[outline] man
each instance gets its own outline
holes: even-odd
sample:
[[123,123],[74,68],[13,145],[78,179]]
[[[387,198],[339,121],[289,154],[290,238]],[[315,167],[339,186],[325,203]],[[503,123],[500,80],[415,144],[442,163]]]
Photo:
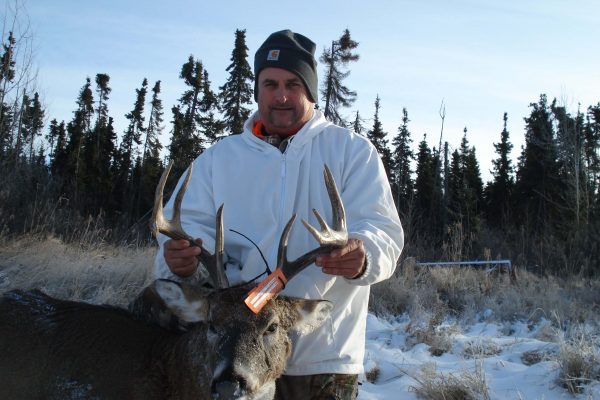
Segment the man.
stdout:
[[[319,331],[297,338],[284,376],[277,383],[276,399],[354,399],[357,394],[357,377],[363,370],[366,321],[370,285],[391,276],[403,245],[403,233],[383,166],[374,147],[363,137],[326,121],[322,113],[314,108],[318,91],[314,43],[305,36],[286,30],[273,33],[255,53],[255,98],[259,109],[245,124],[242,134],[227,137],[208,149],[195,160],[192,179],[182,205],[182,222],[184,230],[194,237],[201,238],[208,249],[213,243],[216,209],[224,203],[226,271],[231,280],[236,276],[248,282],[266,271],[260,252],[244,237],[229,230],[237,230],[256,243],[271,267],[275,266],[279,238],[286,222],[294,213],[317,226],[311,210],[316,209],[331,222],[331,207],[322,176],[324,163],[328,165],[338,186],[346,211],[349,239],[346,247],[317,258],[315,265],[309,266],[288,283],[282,294],[293,297],[330,300],[334,305],[331,317]],[[200,250],[186,242],[158,238],[162,246],[156,259],[156,273],[158,277],[197,279],[200,271],[196,257]],[[288,255],[291,260],[317,246],[314,238],[302,227],[295,227],[290,235]]]

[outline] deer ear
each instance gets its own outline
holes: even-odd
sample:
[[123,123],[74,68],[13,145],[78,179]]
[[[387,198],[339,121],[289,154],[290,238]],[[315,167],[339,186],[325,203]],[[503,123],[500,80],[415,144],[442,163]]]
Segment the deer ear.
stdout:
[[330,316],[333,305],[331,302],[323,300],[298,300],[296,304],[297,310],[299,314],[299,318],[291,329],[302,335],[310,333],[322,325]]
[[149,324],[154,324],[166,329],[173,330],[186,330],[179,320],[167,306],[156,290],[156,285],[153,283],[143,289],[129,305],[129,310],[135,318]]
[[208,314],[208,303],[207,296],[208,292],[195,288],[190,285],[183,284],[168,280],[160,280],[154,281],[153,285],[157,293],[170,311],[179,319],[187,323],[201,322],[206,321]]

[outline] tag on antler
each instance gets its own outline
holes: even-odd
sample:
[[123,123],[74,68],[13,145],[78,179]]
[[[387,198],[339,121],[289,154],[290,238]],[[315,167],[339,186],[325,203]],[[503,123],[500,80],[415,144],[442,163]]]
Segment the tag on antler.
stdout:
[[285,287],[287,280],[281,268],[277,268],[253,289],[248,294],[244,302],[255,314],[258,314],[268,301],[276,297],[281,290]]

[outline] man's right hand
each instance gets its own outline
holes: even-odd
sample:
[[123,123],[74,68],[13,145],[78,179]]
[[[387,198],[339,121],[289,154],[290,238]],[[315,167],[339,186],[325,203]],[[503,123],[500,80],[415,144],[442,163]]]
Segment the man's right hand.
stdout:
[[197,256],[200,255],[202,242],[199,238],[194,241],[199,246],[193,246],[186,240],[175,240],[169,239],[164,244],[164,256],[166,263],[173,274],[183,277],[188,277],[193,275],[197,270],[199,263]]

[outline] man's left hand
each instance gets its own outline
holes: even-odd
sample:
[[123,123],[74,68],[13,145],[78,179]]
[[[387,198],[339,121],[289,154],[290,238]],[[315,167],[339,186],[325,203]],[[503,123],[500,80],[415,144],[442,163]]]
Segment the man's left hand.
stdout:
[[343,248],[334,250],[328,255],[322,255],[317,257],[315,264],[320,267],[324,273],[332,275],[341,276],[351,279],[359,277],[364,271],[366,267],[366,256],[364,246],[362,241],[358,239],[349,239],[347,245]]

